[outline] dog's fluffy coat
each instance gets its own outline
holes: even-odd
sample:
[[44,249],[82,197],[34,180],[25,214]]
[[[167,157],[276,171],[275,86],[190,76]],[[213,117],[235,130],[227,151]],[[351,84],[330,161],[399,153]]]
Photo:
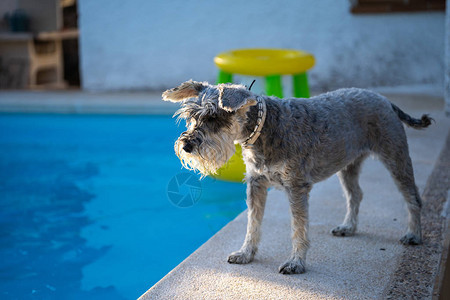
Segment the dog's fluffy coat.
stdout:
[[353,235],[356,229],[359,205],[362,198],[362,190],[357,182],[362,162],[370,154],[376,155],[388,169],[407,203],[409,218],[407,234],[400,241],[405,244],[421,244],[420,213],[422,202],[416,186],[403,123],[414,128],[424,128],[431,124],[431,119],[426,114],[420,119],[412,118],[379,94],[367,90],[351,88],[338,90],[307,99],[286,99],[257,95],[247,90],[245,86],[228,84],[213,85],[203,82],[188,81],[177,87],[163,93],[163,100],[181,102],[181,107],[177,114],[179,118],[186,119],[188,130],[181,135],[175,144],[175,151],[185,167],[198,170],[204,175],[215,173],[234,153],[234,143],[243,143],[254,130],[258,112],[255,105],[258,101],[265,101],[267,112],[265,123],[259,137],[253,145],[243,147],[243,156],[246,168],[248,219],[247,232],[243,246],[227,258],[230,263],[250,263],[257,250],[268,187],[275,186],[286,191],[290,202],[292,218],[292,252],[290,258],[279,267],[279,272],[284,274],[301,273],[305,271],[306,252],[309,246],[308,233],[308,195],[314,183],[324,180],[337,172],[347,199],[347,212],[343,224],[333,229],[332,234],[338,236]]

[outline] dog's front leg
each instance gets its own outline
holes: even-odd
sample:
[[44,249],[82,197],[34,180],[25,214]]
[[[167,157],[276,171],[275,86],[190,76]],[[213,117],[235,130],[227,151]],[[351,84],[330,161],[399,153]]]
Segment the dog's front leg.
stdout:
[[295,186],[287,188],[288,195],[290,204],[291,214],[292,240],[292,252],[290,258],[283,264],[279,268],[279,272],[283,274],[299,274],[305,272],[305,265],[306,253],[309,247],[308,232],[308,201],[309,193],[312,187],[311,184],[306,183],[304,184],[296,184]]
[[240,250],[232,253],[228,257],[228,263],[246,264],[252,261],[257,251],[261,233],[261,223],[263,217],[269,183],[265,176],[250,177],[250,175],[247,179],[248,184],[247,187],[247,195],[248,217],[247,231],[245,240]]

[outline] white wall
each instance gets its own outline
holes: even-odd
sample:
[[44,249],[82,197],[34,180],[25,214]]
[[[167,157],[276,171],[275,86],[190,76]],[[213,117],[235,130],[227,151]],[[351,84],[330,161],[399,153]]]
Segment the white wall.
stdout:
[[365,87],[422,84],[436,84],[443,93],[444,81],[444,31],[445,12],[397,14],[350,15],[350,0],[293,0],[289,1],[257,0],[240,1],[236,0],[221,1],[191,0],[154,1],[144,0],[79,0],[82,86],[88,90],[135,89],[159,89],[171,87],[189,79],[215,81],[216,71],[212,58],[219,52],[234,48],[257,47],[274,47],[304,49],[316,55],[317,64],[310,74],[310,83],[313,89],[327,90],[338,87],[351,86]]

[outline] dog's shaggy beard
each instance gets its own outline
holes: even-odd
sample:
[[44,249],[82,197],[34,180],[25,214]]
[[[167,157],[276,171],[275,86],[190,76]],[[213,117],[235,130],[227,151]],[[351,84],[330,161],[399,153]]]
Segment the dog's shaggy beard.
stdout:
[[231,158],[235,151],[235,146],[231,137],[225,134],[223,135],[213,135],[202,138],[203,142],[200,146],[195,148],[192,153],[188,153],[183,150],[183,142],[178,139],[175,143],[175,151],[185,169],[194,170],[198,170],[202,175],[202,179],[204,176],[217,174],[217,170],[225,164]]

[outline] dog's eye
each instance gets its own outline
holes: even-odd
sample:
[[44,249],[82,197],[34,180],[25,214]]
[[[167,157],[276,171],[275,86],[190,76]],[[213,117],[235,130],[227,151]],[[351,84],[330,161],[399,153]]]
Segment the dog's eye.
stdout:
[[215,122],[216,120],[216,115],[212,115],[208,116],[205,120],[205,122]]

